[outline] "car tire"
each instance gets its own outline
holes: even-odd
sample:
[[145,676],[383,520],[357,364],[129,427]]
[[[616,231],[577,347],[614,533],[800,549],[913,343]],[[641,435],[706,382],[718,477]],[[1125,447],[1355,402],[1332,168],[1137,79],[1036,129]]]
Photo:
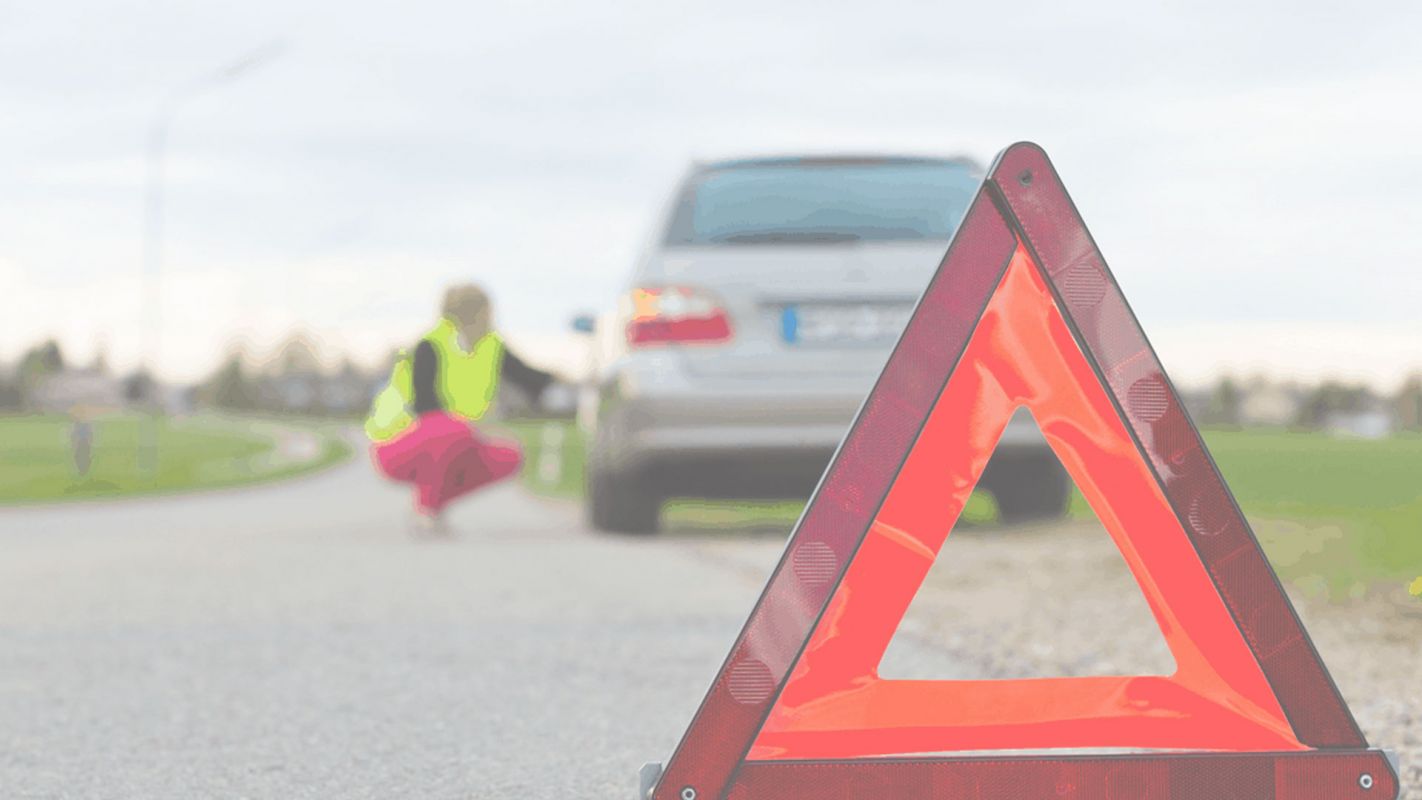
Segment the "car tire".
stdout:
[[1000,521],[1011,524],[1059,518],[1065,515],[1070,498],[1071,483],[1065,470],[1054,457],[1036,458],[1013,458],[1000,461],[996,460],[989,466],[990,481],[986,487],[994,497],[998,505]]
[[633,534],[652,534],[658,531],[662,498],[642,483],[629,476],[594,467],[588,470],[585,507],[588,521],[594,528],[602,531]]

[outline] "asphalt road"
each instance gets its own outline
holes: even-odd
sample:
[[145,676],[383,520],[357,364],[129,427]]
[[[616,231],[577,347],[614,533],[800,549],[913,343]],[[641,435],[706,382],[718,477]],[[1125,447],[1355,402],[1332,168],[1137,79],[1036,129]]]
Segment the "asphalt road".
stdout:
[[[668,757],[782,550],[784,531],[685,533],[646,538],[599,535],[583,528],[575,506],[534,499],[512,484],[483,493],[455,509],[451,538],[412,537],[405,492],[380,481],[359,461],[316,476],[271,486],[169,498],[0,511],[0,798],[633,798],[640,764]],[[1119,554],[1096,523],[1056,523],[1039,527],[955,531],[952,558],[939,558],[884,659],[885,675],[911,679],[1169,672],[1169,655]],[[1306,602],[1299,608],[1371,741],[1401,750],[1413,784],[1421,782],[1414,663],[1417,617],[1376,603],[1339,607]]]
[[497,488],[466,502],[451,515],[455,535],[439,541],[410,535],[405,492],[378,481],[360,460],[324,474],[279,485],[181,497],[0,511],[0,794],[6,798],[484,798],[633,797],[639,765],[668,756],[783,547],[780,535],[667,536],[651,539],[598,535],[583,528],[576,507],[533,498],[514,485]]

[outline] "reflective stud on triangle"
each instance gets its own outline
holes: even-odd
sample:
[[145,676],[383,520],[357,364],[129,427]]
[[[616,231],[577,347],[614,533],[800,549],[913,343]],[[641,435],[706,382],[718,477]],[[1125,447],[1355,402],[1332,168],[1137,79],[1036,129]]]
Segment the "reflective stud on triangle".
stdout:
[[[1398,778],[1382,752],[1368,748],[1049,161],[1036,145],[1018,143],[999,155],[878,381],[787,544],[786,552],[651,795],[655,798],[972,798],[978,800],[1057,798],[1393,798]],[[1004,427],[1017,407],[1027,407],[1127,562],[1176,662],[1173,673],[994,680],[892,680],[877,672],[893,634],[973,490]],[[965,754],[1002,750],[1034,752],[986,756]]]

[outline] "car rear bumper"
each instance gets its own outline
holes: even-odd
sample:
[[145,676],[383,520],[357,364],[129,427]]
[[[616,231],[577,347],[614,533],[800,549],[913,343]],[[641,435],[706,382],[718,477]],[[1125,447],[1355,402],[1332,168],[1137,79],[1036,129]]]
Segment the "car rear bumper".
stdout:
[[[852,392],[809,382],[746,380],[699,386],[640,383],[634,392],[605,393],[600,404],[593,454],[594,467],[631,474],[667,495],[762,497],[805,496],[812,490],[849,427],[873,381]],[[1043,437],[1024,410],[1010,423],[997,449],[1022,453],[1049,452]]]
[[856,395],[767,395],[725,391],[698,393],[694,395],[664,395],[623,398],[613,405],[606,406],[599,420],[599,442],[626,459],[645,460],[664,454],[685,456],[793,451],[833,451],[846,431],[862,398]]

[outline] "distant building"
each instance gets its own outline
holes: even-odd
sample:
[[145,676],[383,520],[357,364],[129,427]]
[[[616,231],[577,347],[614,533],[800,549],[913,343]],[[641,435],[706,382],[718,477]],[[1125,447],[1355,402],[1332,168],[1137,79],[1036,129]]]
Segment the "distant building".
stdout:
[[305,334],[297,333],[286,340],[255,379],[257,405],[268,410],[303,414],[354,413],[364,408],[373,394],[372,379],[347,361],[336,373],[331,373],[319,354],[316,342]]
[[1283,427],[1293,424],[1297,419],[1304,400],[1304,392],[1294,385],[1270,383],[1261,379],[1253,379],[1244,386],[1239,408],[1239,423],[1246,427]]
[[1383,439],[1392,434],[1395,427],[1395,422],[1391,411],[1379,403],[1358,410],[1332,411],[1325,414],[1322,428],[1328,434],[1342,438]]
[[192,386],[176,386],[160,385],[158,392],[160,405],[165,413],[175,415],[185,415],[193,413],[197,406],[197,389]]
[[321,377],[320,373],[295,373],[263,376],[259,380],[257,391],[258,402],[260,406],[271,410],[304,413],[313,413],[321,410],[320,401],[320,391]]
[[338,372],[323,379],[320,387],[321,403],[327,411],[339,414],[354,414],[364,412],[369,406],[374,396],[384,384],[382,380],[362,371],[348,360]]
[[348,360],[332,373],[318,357],[313,342],[302,336],[294,336],[283,346],[264,372],[255,378],[257,403],[259,407],[274,411],[307,414],[357,415],[366,410],[375,394],[383,383],[382,379],[364,371]]
[[106,410],[122,409],[126,404],[123,381],[105,372],[91,369],[78,370],[65,370],[42,377],[30,392],[29,402],[36,410],[53,413],[67,413],[76,407],[83,406]]

